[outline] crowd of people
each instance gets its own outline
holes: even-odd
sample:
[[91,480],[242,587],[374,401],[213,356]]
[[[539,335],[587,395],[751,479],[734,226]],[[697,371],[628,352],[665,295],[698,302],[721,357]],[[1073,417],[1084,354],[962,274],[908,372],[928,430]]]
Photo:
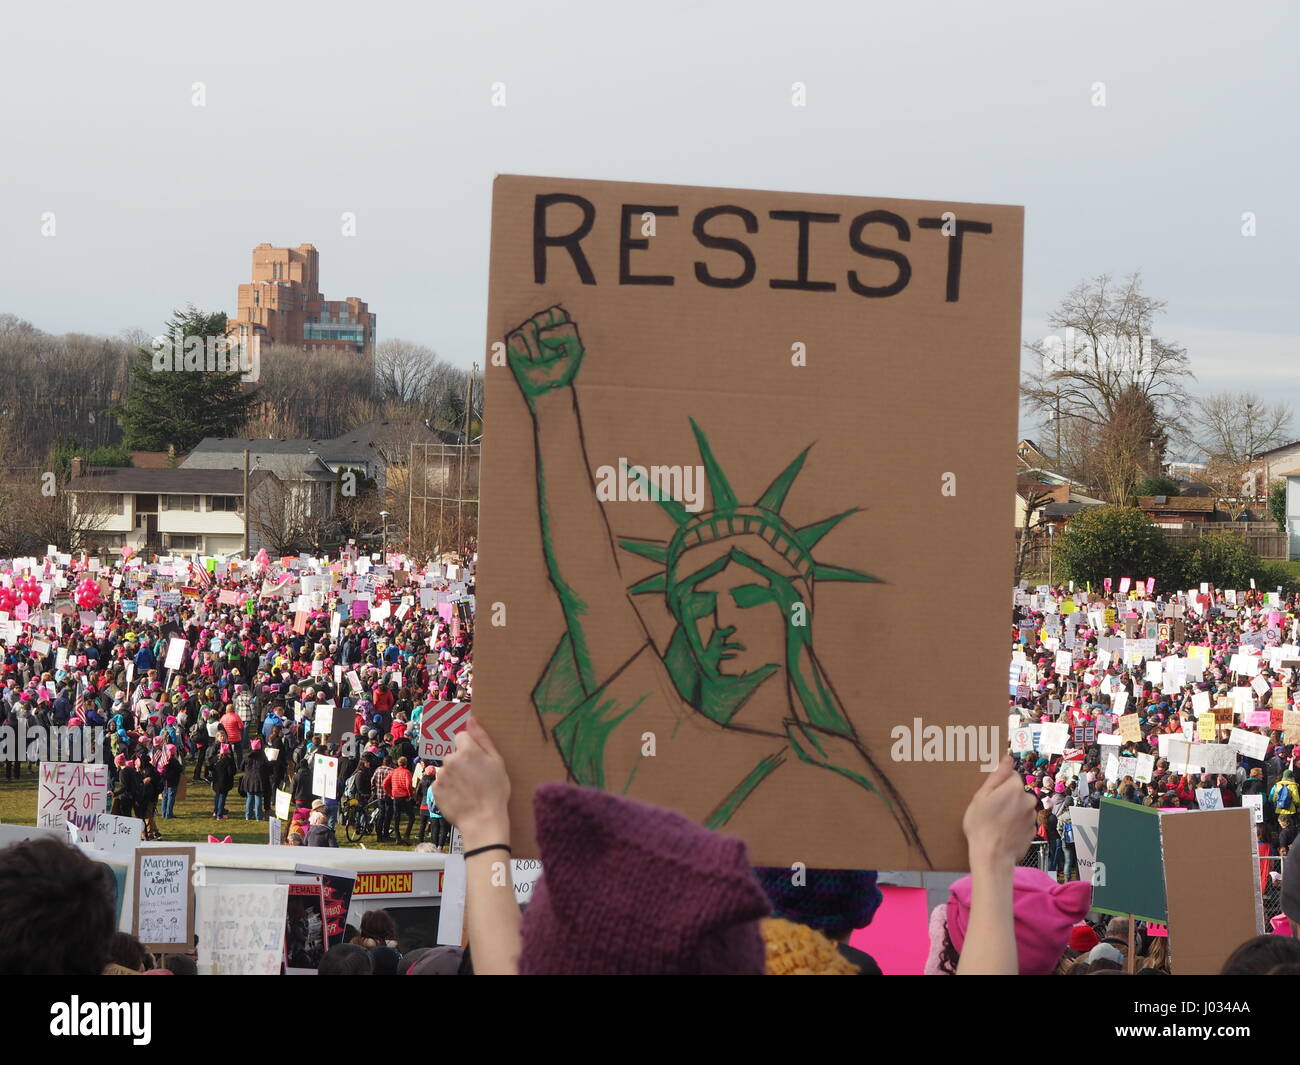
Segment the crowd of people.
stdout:
[[[472,619],[408,599],[400,612],[372,606],[402,598],[385,571],[367,581],[365,614],[340,609],[343,580],[311,611],[279,589],[266,559],[219,574],[145,622],[128,615],[117,593],[91,624],[32,627],[4,649],[5,714],[86,729],[102,723],[113,770],[113,809],[142,818],[152,835],[168,826],[181,782],[213,789],[213,819],[228,817],[225,797],[238,787],[247,819],[263,819],[276,792],[288,792],[295,807],[287,841],[329,847],[342,804],[382,795],[381,836],[441,848],[448,823],[460,829],[466,873],[465,947],[422,947],[403,954],[391,916],[371,910],[320,961],[320,974],[879,974],[875,959],[849,942],[854,931],[890,918],[875,871],[754,869],[744,843],[666,810],[567,782],[541,785],[532,796],[542,876],[522,911],[504,865],[511,856],[510,776],[487,730],[473,717],[441,764],[420,760],[413,742],[422,706],[431,699],[466,699],[472,695]],[[1068,738],[1059,750],[1019,749],[985,777],[962,818],[971,868],[930,915],[928,974],[1077,974],[1170,973],[1169,941],[1133,918],[1097,917],[1088,880],[1077,878],[1069,812],[1108,797],[1160,807],[1195,807],[1209,789],[1228,807],[1258,794],[1260,847],[1291,855],[1298,798],[1288,726],[1297,677],[1293,602],[1257,593],[1202,592],[1127,600],[1055,588],[1015,593],[1011,712],[1034,736],[1063,723]],[[0,942],[0,971],[10,973],[191,972],[194,956],[150,957],[137,941],[116,931],[107,868],[48,836],[0,849],[0,926],[16,930]],[[1229,975],[1300,972],[1300,865],[1279,863],[1281,906],[1293,935],[1263,935],[1242,944],[1223,967]],[[1206,695],[1212,715],[1231,699],[1231,721],[1214,720],[1213,740],[1237,730],[1260,738],[1266,750],[1235,737],[1233,771],[1194,772],[1195,749],[1161,753],[1160,736],[1205,740]],[[309,767],[317,750],[341,759],[335,794],[315,795]],[[324,706],[357,738],[355,749],[314,727]],[[1022,864],[1034,837],[1048,845],[1047,871]],[[1118,760],[1150,755],[1149,772],[1117,774]],[[178,637],[185,641],[179,664],[162,663]],[[455,589],[444,568],[435,583],[444,594]],[[6,771],[22,775],[26,759],[16,759]],[[1251,723],[1267,708],[1270,726]]]
[[[1067,742],[1053,750],[1015,750],[1017,769],[1038,801],[1036,836],[1047,852],[1047,867],[1062,880],[1080,876],[1071,810],[1110,798],[1163,810],[1255,806],[1260,855],[1286,857],[1300,829],[1300,786],[1296,781],[1300,734],[1289,722],[1300,686],[1300,649],[1296,645],[1296,600],[1276,593],[1211,589],[1148,597],[1133,590],[1123,597],[1059,587],[1017,592],[1012,620],[1013,676],[1010,723],[1041,732],[1044,725],[1065,725]],[[1208,772],[1201,762],[1202,742],[1230,760]]]
[[[3,646],[0,716],[16,735],[34,737],[25,751],[12,746],[3,764],[6,780],[35,774],[43,752],[37,739],[60,729],[80,732],[88,744],[102,734],[102,751],[86,753],[109,764],[112,813],[142,819],[147,839],[163,839],[183,787],[211,789],[213,822],[240,816],[238,797],[245,820],[265,820],[274,814],[277,792],[291,800],[285,843],[333,846],[341,805],[377,804],[376,832],[382,841],[449,843],[449,831],[431,796],[433,759],[420,759],[417,744],[421,708],[431,700],[470,700],[472,693],[472,548],[455,562],[441,563],[426,589],[437,601],[421,607],[418,587],[397,584],[386,567],[358,573],[349,556],[322,567],[332,586],[304,610],[300,580],[316,568],[266,558],[213,575],[186,562],[167,567],[126,564],[100,572],[115,574],[117,584],[94,611],[54,613],[26,626]],[[313,770],[317,752],[339,758],[334,794],[316,794]],[[149,587],[155,591],[149,621],[139,614]],[[41,569],[54,587],[61,572],[47,560]],[[177,639],[185,646],[171,669],[165,665]],[[61,568],[68,585],[80,568],[74,562]],[[327,732],[316,726],[325,707],[332,719]]]

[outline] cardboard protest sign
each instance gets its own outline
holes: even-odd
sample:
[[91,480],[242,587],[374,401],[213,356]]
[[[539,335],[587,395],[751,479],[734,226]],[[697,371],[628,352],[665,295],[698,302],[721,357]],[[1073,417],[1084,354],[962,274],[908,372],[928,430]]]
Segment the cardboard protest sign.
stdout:
[[1096,862],[1093,878],[1093,909],[1104,913],[1136,916],[1146,920],[1164,923],[1167,918],[1161,845],[1160,814],[1153,809],[1103,797],[1099,809]]
[[288,884],[222,884],[201,886],[198,890],[198,944],[200,972],[221,975],[279,975],[283,960],[288,892]]
[[1139,715],[1135,713],[1121,716],[1118,720],[1119,733],[1124,742],[1134,742],[1142,740],[1142,734]]
[[74,824],[78,830],[80,840],[85,843],[95,843],[96,816],[107,811],[109,775],[107,765],[42,761],[40,765],[40,781],[37,794],[37,826],[62,829],[65,823]]
[[1177,975],[1209,975],[1219,973],[1225,961],[1238,946],[1264,931],[1263,912],[1255,861],[1255,833],[1251,812],[1244,807],[1175,817],[1159,816],[1172,970]]
[[194,944],[194,887],[191,875],[195,856],[194,847],[168,847],[162,848],[138,849],[135,854],[135,881],[133,933],[149,951],[190,951]]
[[[797,858],[830,867],[957,868],[965,861],[959,813],[981,779],[973,758],[920,763],[891,759],[891,740],[927,651],[897,619],[919,602],[962,601],[972,635],[948,648],[946,666],[975,686],[969,699],[947,701],[937,725],[993,727],[1001,674],[1001,609],[1011,556],[1001,504],[1010,486],[1000,457],[1016,426],[1022,211],[1009,208],[501,176],[494,190],[487,391],[494,413],[493,446],[483,454],[480,597],[505,606],[506,623],[478,630],[476,684],[485,724],[510,767],[518,854],[532,854],[531,795],[537,782],[565,778],[668,806],[748,840],[756,863],[785,864]],[[941,574],[924,560],[958,554],[992,561]],[[915,434],[919,418],[944,423],[945,434]],[[940,233],[945,210],[954,220],[951,240]],[[887,490],[889,508],[870,501]]]

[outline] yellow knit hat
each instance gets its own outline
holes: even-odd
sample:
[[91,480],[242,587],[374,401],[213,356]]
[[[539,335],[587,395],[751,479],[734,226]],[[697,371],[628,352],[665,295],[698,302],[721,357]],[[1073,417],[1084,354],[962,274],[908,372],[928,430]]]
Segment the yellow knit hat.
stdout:
[[765,946],[767,975],[860,975],[860,970],[841,955],[833,942],[821,933],[807,926],[784,919],[768,917],[762,920],[760,927]]

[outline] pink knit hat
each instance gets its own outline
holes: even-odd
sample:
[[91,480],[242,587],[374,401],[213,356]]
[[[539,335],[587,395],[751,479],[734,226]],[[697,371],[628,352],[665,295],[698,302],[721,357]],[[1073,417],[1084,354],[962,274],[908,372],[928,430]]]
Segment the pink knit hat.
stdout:
[[766,962],[758,922],[771,908],[752,871],[743,841],[708,831],[676,813],[589,788],[549,782],[534,791],[536,832],[544,873],[524,914],[520,974],[675,974],[762,975]]
[[[1020,975],[1046,975],[1052,972],[1067,946],[1073,926],[1084,918],[1091,905],[1091,885],[1084,880],[1058,884],[1053,877],[1033,868],[1017,867],[1014,871],[1014,916]],[[945,915],[948,934],[956,950],[960,952],[967,932],[971,899],[971,876],[966,876],[954,883],[950,889]]]

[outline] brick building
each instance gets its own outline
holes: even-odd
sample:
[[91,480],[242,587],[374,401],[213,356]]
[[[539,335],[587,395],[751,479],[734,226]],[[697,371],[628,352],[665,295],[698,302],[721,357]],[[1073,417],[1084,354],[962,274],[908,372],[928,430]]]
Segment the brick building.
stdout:
[[311,243],[294,248],[278,248],[264,242],[253,249],[252,282],[239,285],[237,313],[228,324],[233,336],[260,337],[261,345],[282,344],[309,350],[340,350],[373,357],[377,318],[360,299],[326,300],[319,290],[319,253]]

